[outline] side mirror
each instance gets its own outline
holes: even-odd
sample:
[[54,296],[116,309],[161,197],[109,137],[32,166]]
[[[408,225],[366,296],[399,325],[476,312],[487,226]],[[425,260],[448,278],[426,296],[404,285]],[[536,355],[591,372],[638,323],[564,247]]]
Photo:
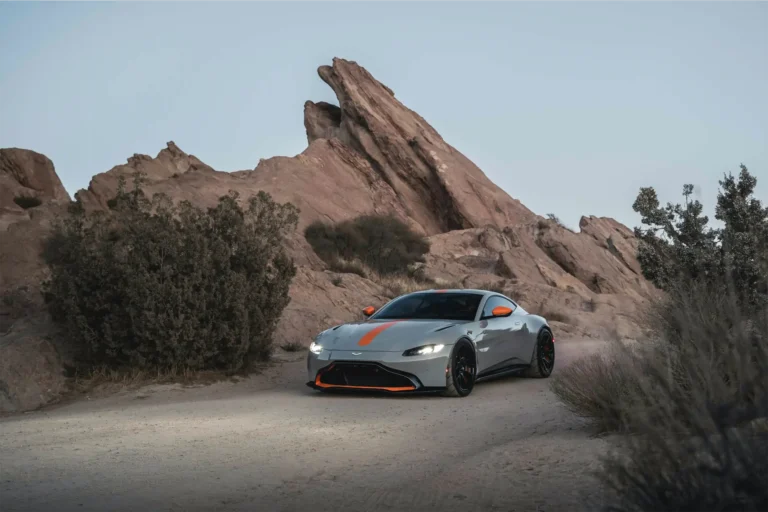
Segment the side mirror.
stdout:
[[506,317],[512,314],[513,310],[511,308],[503,306],[496,306],[492,311],[492,316],[495,317]]
[[370,316],[376,311],[374,307],[372,306],[368,306],[362,310],[363,314],[368,317]]

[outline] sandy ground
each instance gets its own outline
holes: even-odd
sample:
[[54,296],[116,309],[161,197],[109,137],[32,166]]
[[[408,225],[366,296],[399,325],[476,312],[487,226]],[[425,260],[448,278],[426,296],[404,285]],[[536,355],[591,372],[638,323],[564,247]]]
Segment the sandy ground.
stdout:
[[[511,377],[478,385],[468,398],[347,396],[323,395],[305,386],[304,354],[294,354],[290,360],[239,383],[223,383],[202,387],[158,386],[0,419],[0,512],[15,511],[356,511],[560,511],[593,510],[600,493],[589,475],[606,445],[559,405],[548,389],[548,381]],[[578,356],[599,349],[602,343],[587,340],[557,340],[558,368]]]

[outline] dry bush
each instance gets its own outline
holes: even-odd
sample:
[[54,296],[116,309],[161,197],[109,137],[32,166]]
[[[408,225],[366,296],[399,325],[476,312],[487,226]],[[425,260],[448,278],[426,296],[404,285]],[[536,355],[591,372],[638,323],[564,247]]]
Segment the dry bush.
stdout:
[[601,429],[633,433],[618,438],[598,475],[608,490],[606,510],[635,511],[765,510],[768,505],[768,432],[753,429],[768,417],[768,310],[748,318],[743,317],[734,296],[724,297],[701,284],[678,287],[649,313],[648,320],[654,327],[657,340],[646,345],[615,345],[612,352],[579,360],[555,375],[551,384],[553,392],[573,412],[589,419]]
[[768,431],[764,428],[768,412],[768,311],[745,320],[734,300],[719,299],[695,287],[682,293],[674,293],[671,307],[658,310],[655,315],[671,342],[659,346],[656,360],[667,364],[647,365],[642,373],[627,371],[639,385],[635,406],[623,408],[624,424],[639,434],[618,440],[613,452],[605,460],[599,476],[611,493],[608,509],[626,511],[755,511],[768,510]]
[[[330,270],[341,273],[353,273],[380,285],[385,289],[385,295],[389,298],[394,298],[404,294],[431,289],[459,289],[464,287],[460,284],[455,282],[426,277],[421,266],[412,264],[401,273],[383,274],[367,266],[359,260],[349,261],[337,258],[330,262]],[[341,284],[341,278],[337,277],[332,281],[337,287]],[[336,284],[336,279],[340,280]]]
[[363,263],[358,260],[351,261],[347,261],[340,258],[334,258],[329,263],[329,268],[332,272],[355,274],[365,278],[368,274],[366,267]]
[[437,279],[438,280],[428,280],[418,279],[408,276],[376,276],[372,279],[386,288],[387,295],[390,299],[402,295],[419,291],[434,289],[459,289],[463,287],[460,284]]
[[550,385],[551,390],[568,409],[577,415],[588,420],[601,431],[618,431],[624,428],[625,410],[637,401],[637,397],[640,387],[635,376],[643,372],[628,372],[627,368],[642,367],[644,362],[635,350],[627,349],[616,345],[604,353],[583,357],[557,372],[552,378]]
[[292,342],[288,342],[281,345],[282,349],[287,352],[298,352],[304,350],[305,346],[300,342],[294,341]]
[[340,261],[359,261],[366,267],[385,275],[404,274],[412,264],[424,261],[424,256],[429,250],[429,240],[415,232],[407,224],[392,216],[366,215],[334,224],[328,224],[318,221],[311,224],[305,229],[305,237],[319,257],[331,266],[338,265]]
[[505,294],[504,281],[492,282],[488,281],[480,285],[479,289],[485,290],[497,293],[504,295]]

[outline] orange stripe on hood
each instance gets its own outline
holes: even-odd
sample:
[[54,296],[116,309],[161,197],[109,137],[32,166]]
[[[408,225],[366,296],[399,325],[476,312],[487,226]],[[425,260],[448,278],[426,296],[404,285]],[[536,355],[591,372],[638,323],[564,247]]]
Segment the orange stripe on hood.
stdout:
[[367,333],[359,340],[358,345],[361,346],[366,346],[370,344],[380,333],[389,328],[401,320],[395,320],[397,321],[388,322],[380,325]]

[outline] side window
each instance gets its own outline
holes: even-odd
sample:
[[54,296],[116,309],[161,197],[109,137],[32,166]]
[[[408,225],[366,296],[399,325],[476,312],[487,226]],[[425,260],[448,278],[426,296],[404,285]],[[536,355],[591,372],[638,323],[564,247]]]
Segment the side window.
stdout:
[[492,311],[495,307],[502,306],[511,308],[513,311],[516,309],[516,305],[510,301],[500,296],[491,296],[486,302],[481,315],[481,319],[486,319],[492,317]]

